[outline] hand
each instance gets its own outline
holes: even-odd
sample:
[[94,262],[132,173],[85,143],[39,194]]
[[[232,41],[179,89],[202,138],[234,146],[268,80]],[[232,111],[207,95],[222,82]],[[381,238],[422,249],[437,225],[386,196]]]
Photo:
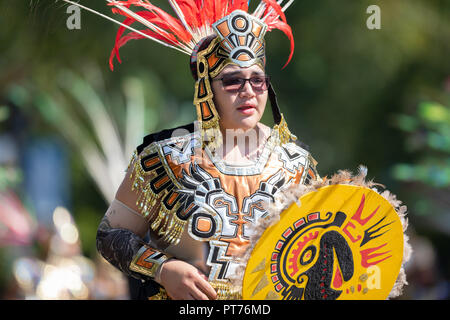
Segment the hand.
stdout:
[[183,261],[175,259],[170,259],[164,263],[159,277],[160,279],[160,283],[165,289],[170,298],[177,300],[211,300],[216,299],[217,294],[213,287],[209,283],[206,276],[198,269],[192,265]]

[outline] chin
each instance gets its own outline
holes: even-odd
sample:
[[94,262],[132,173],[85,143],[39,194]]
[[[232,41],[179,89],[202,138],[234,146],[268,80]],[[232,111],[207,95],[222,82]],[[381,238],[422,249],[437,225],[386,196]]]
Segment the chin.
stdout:
[[237,127],[243,130],[248,130],[256,127],[259,121],[259,118],[257,117],[248,117],[240,120]]
[[255,128],[257,124],[257,121],[244,121],[246,122],[241,122],[237,127],[236,125],[236,129],[240,129],[244,131],[246,131]]
[[254,117],[246,117],[248,118],[240,119],[236,120],[231,122],[231,121],[227,123],[223,123],[222,122],[221,127],[229,130],[241,130],[246,131],[252,129],[256,127],[259,121],[260,120]]

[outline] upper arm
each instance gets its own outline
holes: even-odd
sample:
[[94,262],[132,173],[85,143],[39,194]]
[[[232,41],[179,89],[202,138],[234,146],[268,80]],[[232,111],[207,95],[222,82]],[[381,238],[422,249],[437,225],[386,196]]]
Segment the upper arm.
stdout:
[[109,222],[110,228],[120,228],[129,230],[143,238],[146,234],[149,228],[149,223],[147,219],[140,214],[137,204],[137,196],[136,192],[132,191],[131,179],[130,178],[131,170],[128,170],[117,192],[114,200],[110,205],[105,215]]

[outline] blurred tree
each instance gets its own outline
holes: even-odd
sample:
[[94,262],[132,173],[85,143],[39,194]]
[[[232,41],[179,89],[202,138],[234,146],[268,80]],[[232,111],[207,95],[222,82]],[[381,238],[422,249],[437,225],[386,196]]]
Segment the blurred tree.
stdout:
[[[416,215],[429,218],[427,220],[434,228],[450,236],[450,127],[450,107],[440,103],[427,100],[419,103],[416,111],[413,115],[401,114],[393,117],[393,121],[405,134],[405,148],[411,155],[411,162],[402,162],[392,166],[392,174],[394,178],[404,182],[411,194],[408,196],[411,210]],[[450,103],[448,96],[445,103]]]
[[405,140],[406,148],[412,153],[416,153],[416,163],[410,164],[406,163],[398,164],[393,167],[393,173],[394,177],[402,181],[419,182],[434,188],[443,189],[449,192],[450,180],[450,108],[435,102],[426,101],[419,104],[416,115],[409,115],[403,114],[396,117],[399,128],[408,134]]
[[[413,226],[413,231],[425,237],[433,242],[438,254],[436,261],[436,279],[440,274],[445,278],[450,278],[450,259],[446,253],[450,251],[450,102],[450,76],[444,83],[443,90],[428,88],[422,91],[423,97],[415,110],[411,110],[409,114],[399,114],[392,117],[392,123],[404,132],[404,147],[410,157],[404,161],[391,167],[392,176],[402,183],[402,199],[408,204],[410,220]],[[448,297],[448,293],[442,295]]]
[[[164,111],[172,110],[180,116],[164,122],[172,126],[192,121],[187,113],[179,112],[177,107],[166,101],[154,77],[149,72],[141,77],[128,77],[122,82],[123,94],[108,91],[97,67],[89,66],[82,76],[67,70],[60,70],[57,74],[58,81],[56,86],[49,86],[37,77],[33,83],[25,82],[21,85],[11,86],[8,95],[27,115],[36,114],[59,133],[69,144],[77,174],[72,175],[76,184],[84,185],[88,172],[106,205],[112,201],[123,178],[129,161],[134,150],[141,142],[146,133],[156,131],[161,120],[168,114]],[[91,246],[95,241],[96,230],[100,217],[106,210],[106,206],[97,212],[85,204],[77,196],[74,200],[74,212],[78,223],[82,226],[81,231],[82,243]],[[85,189],[81,189],[80,198],[89,197]],[[97,222],[93,224],[93,217],[97,218]],[[18,99],[22,95],[27,98]],[[83,165],[79,166],[79,160]]]

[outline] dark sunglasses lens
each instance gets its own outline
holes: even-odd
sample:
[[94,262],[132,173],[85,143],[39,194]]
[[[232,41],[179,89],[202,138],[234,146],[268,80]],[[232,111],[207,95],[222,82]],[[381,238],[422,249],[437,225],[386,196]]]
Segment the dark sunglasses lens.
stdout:
[[263,91],[267,90],[269,81],[269,77],[260,76],[256,76],[258,77],[253,77],[249,79],[245,79],[237,77],[222,78],[222,82],[225,90],[229,91],[230,92],[236,92],[242,89],[244,83],[248,80],[250,84],[255,91]]
[[241,87],[243,80],[244,79],[231,77],[229,78],[224,78],[222,79],[223,85],[226,90],[239,90],[240,86]]
[[254,77],[250,79],[250,83],[253,88],[257,90],[266,90],[267,88],[267,78],[265,77]]

